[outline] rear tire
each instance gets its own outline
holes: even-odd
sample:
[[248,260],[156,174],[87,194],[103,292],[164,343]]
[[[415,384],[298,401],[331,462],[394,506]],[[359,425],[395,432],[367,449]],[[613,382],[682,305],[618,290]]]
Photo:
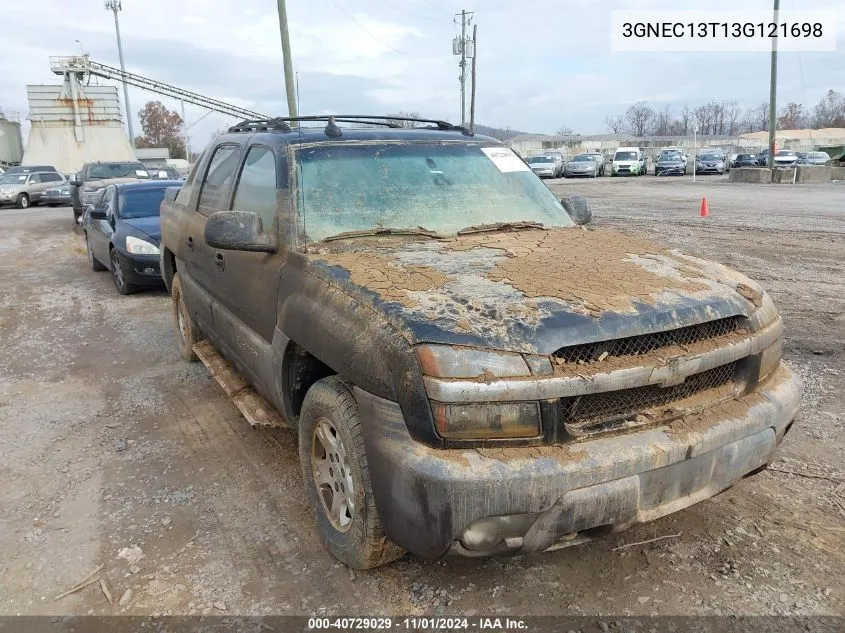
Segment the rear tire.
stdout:
[[201,340],[200,331],[184,300],[184,296],[181,289],[181,282],[178,273],[175,274],[171,283],[171,291],[172,307],[178,342],[179,355],[188,362],[194,362],[199,360],[193,350],[193,345]]
[[30,207],[30,199],[28,195],[24,193],[19,194],[16,200],[16,207],[19,209],[26,209]]
[[315,382],[308,391],[303,404],[298,426],[300,464],[307,495],[314,512],[320,533],[332,555],[353,569],[369,569],[397,560],[405,551],[389,540],[385,534],[374,500],[368,468],[363,435],[356,401],[346,384],[337,376],[331,376]]

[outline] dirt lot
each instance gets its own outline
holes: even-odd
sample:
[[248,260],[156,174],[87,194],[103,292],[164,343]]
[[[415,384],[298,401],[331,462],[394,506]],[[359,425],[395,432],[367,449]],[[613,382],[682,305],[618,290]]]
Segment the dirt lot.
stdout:
[[[787,326],[786,359],[806,379],[804,414],[785,441],[773,468],[719,496],[675,515],[584,546],[519,559],[423,561],[408,557],[386,568],[359,574],[339,565],[322,547],[302,491],[293,433],[251,429],[201,366],[182,363],[176,352],[167,295],[160,291],[119,298],[107,273],[93,273],[87,267],[83,241],[67,209],[1,210],[4,228],[0,241],[0,343],[4,352],[0,380],[0,614],[165,614],[236,613],[261,614],[616,614],[843,614],[845,599],[845,305],[845,185],[791,186],[732,185],[719,178],[647,179],[550,182],[555,192],[583,191],[592,200],[596,224],[664,242],[730,264],[763,282],[780,306]],[[116,604],[111,607],[96,583],[57,602],[53,599],[100,565]],[[697,218],[701,196],[707,194],[711,218]],[[680,537],[618,549],[622,545],[680,533]]]

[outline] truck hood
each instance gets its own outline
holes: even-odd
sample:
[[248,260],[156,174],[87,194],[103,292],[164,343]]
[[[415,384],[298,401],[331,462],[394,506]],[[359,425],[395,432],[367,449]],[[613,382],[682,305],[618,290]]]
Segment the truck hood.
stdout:
[[104,179],[86,181],[82,186],[82,189],[86,191],[94,191],[103,187],[110,185],[131,182],[135,182],[139,180],[148,180],[147,178],[125,177],[120,178]]
[[756,283],[722,265],[686,255],[649,242],[611,232],[568,228],[564,229],[475,234],[444,240],[421,241],[397,237],[349,239],[324,245],[308,255],[311,272],[377,312],[413,344],[426,342],[470,346],[546,355],[564,346],[662,331],[735,315],[750,316],[762,303],[763,292]]

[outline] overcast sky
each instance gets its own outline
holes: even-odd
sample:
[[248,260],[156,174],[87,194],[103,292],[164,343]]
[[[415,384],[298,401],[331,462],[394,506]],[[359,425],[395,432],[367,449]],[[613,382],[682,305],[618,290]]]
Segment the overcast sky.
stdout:
[[[684,53],[611,53],[610,48],[610,10],[617,8],[738,8],[736,0],[518,0],[476,0],[475,5],[456,0],[287,0],[295,70],[299,73],[301,112],[391,113],[401,110],[458,121],[460,110],[457,58],[451,54],[451,40],[459,31],[453,16],[463,8],[474,11],[478,29],[478,123],[548,134],[565,125],[585,134],[605,132],[604,117],[622,113],[630,104],[644,99],[661,108],[665,103],[697,105],[712,99],[736,100],[748,108],[769,99],[769,55],[765,53],[688,54]],[[127,70],[271,115],[286,114],[276,0],[124,0],[120,17]],[[26,83],[57,83],[49,69],[48,56],[78,54],[81,45],[98,62],[118,66],[113,17],[100,0],[3,0],[0,70],[0,108],[27,116]],[[837,52],[781,54],[779,102],[797,101],[815,105],[828,88],[845,93],[845,9],[840,9]],[[214,131],[233,123],[234,119],[214,113],[198,121],[207,111],[188,106],[186,118],[194,150],[204,145]],[[842,0],[782,0],[781,9],[834,9]],[[147,100],[159,99],[176,110],[179,103],[144,91],[130,88],[131,109],[136,114]],[[772,0],[744,0],[742,9],[771,9]]]

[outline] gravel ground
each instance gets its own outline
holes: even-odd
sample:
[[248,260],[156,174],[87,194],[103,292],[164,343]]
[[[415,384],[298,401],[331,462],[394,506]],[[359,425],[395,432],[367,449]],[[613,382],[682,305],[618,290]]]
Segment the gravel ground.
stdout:
[[[842,614],[845,601],[845,385],[845,187],[838,185],[796,186],[731,185],[722,179],[651,178],[550,182],[556,193],[584,192],[592,201],[596,224],[655,239],[730,264],[763,282],[780,306],[787,326],[786,359],[806,379],[804,410],[771,469],[713,499],[666,518],[578,547],[518,559],[421,561],[409,556],[390,566],[361,574],[339,565],[322,547],[302,490],[293,433],[251,429],[200,365],[183,363],[177,355],[167,296],[160,290],[120,298],[107,274],[88,270],[83,241],[68,209],[0,210],[5,225],[0,241],[0,343],[5,351],[0,368],[0,614],[375,614],[564,615]],[[58,601],[53,599],[100,565],[114,606],[95,583]],[[618,546],[676,533],[679,537],[617,550]],[[697,218],[701,196],[708,196],[711,218]]]

